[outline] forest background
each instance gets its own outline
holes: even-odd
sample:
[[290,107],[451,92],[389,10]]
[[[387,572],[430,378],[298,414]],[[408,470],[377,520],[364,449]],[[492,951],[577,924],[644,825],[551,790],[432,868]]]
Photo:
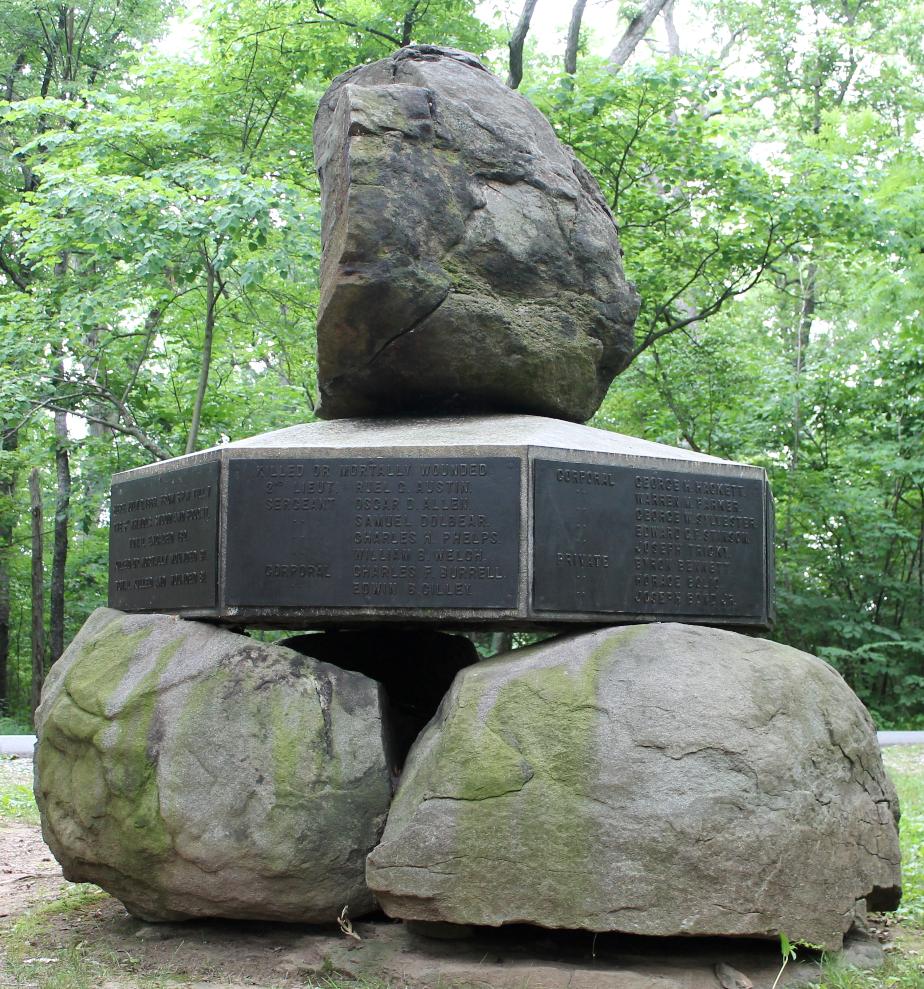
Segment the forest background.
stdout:
[[[314,325],[318,295],[319,192],[310,145],[315,104],[335,74],[410,42],[444,44],[476,52],[539,107],[597,177],[620,226],[625,268],[643,296],[634,361],[613,385],[592,425],[764,466],[776,496],[778,620],[771,637],[825,657],[841,671],[883,727],[924,727],[924,5],[906,0],[496,0],[206,0],[187,10],[169,0],[0,0],[0,712],[0,730],[25,729],[44,673],[106,593],[109,479],[113,472],[313,418],[316,389]],[[174,55],[157,39],[177,30],[177,15],[196,19],[195,44]],[[536,43],[541,7],[555,8],[562,26],[553,45]]]

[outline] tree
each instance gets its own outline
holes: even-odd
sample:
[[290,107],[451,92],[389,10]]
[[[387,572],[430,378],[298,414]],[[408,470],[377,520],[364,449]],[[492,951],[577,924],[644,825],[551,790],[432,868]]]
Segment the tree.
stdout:
[[[307,2],[285,5],[218,2],[204,16],[204,59],[193,66],[145,52],[137,63],[138,45],[164,25],[168,4],[97,4],[87,15],[78,7],[43,41],[51,7],[18,5],[12,38],[35,43],[20,60],[10,40],[9,106],[3,116],[3,212],[0,221],[0,396],[5,400],[0,469],[0,564],[0,645],[10,642],[11,601],[30,596],[14,552],[28,508],[14,485],[17,465],[53,458],[56,514],[52,575],[52,653],[99,601],[105,577],[105,500],[111,471],[311,417],[315,395],[313,321],[317,298],[318,194],[311,153],[311,122],[317,99],[332,76],[358,62],[383,55],[407,39],[483,49],[492,37],[465,0],[430,3]],[[103,47],[101,18],[133,17],[137,19]],[[32,64],[46,48],[52,53],[48,87],[36,84]],[[86,439],[75,445],[65,431],[67,420],[85,422]],[[93,53],[93,71],[73,58]],[[72,61],[58,72],[58,54]]]
[[44,618],[43,528],[43,511],[41,489],[38,468],[33,468],[30,474],[29,481],[32,527],[32,565],[32,623],[31,640],[32,648],[31,713],[33,717],[40,701],[42,685],[44,681],[46,660]]
[[567,74],[574,75],[577,69],[577,58],[582,20],[587,0],[576,0],[571,13],[566,41],[564,60],[564,69]]
[[[799,243],[817,205],[806,197],[794,196],[781,180],[750,158],[751,124],[736,112],[734,94],[730,90],[713,98],[725,100],[725,114],[704,114],[701,108],[715,89],[712,63],[682,65],[664,59],[613,75],[588,61],[572,84],[530,93],[548,114],[562,139],[572,146],[597,177],[619,225],[627,272],[637,283],[643,303],[636,326],[635,360],[662,339],[714,316],[731,301],[749,291],[780,258]],[[738,130],[736,141],[726,139],[730,119]]]
[[[163,0],[103,0],[83,8],[64,3],[9,1],[0,12],[0,68],[4,82],[3,100],[11,106],[25,99],[77,99],[86,87],[93,87],[124,64],[138,43],[149,39],[165,19],[171,6]],[[26,161],[11,156],[15,148],[31,138],[38,138],[56,125],[50,114],[40,113],[29,119],[34,131],[25,131],[8,116],[0,118],[0,151],[8,165],[0,171],[0,213],[14,209],[38,190],[39,178]],[[52,656],[61,644],[63,628],[63,586],[67,547],[69,479],[66,427],[56,433],[55,454],[59,484],[55,525],[52,607]],[[14,227],[7,226],[0,235],[0,310],[13,320],[31,309],[30,291],[35,274],[21,253],[21,240]],[[6,520],[0,526],[0,711],[9,703],[6,691],[10,633],[9,594],[13,528]],[[19,448],[18,426],[29,400],[22,391],[17,402],[5,405],[0,413],[0,451]],[[8,505],[14,497],[17,478],[14,459],[7,462],[0,495]],[[32,378],[32,395],[39,386],[34,371],[46,362],[39,346],[32,349],[38,360],[22,366],[15,346],[13,363]],[[69,268],[65,261],[54,271],[55,277],[66,277]]]
[[[883,723],[910,724],[921,717],[921,560],[922,508],[919,412],[922,329],[919,311],[920,201],[921,155],[906,138],[917,127],[920,66],[918,13],[882,2],[808,7],[777,3],[728,6],[725,27],[737,43],[759,51],[762,73],[747,80],[729,77],[701,107],[727,150],[744,126],[751,146],[763,147],[770,171],[781,178],[783,216],[794,237],[749,293],[702,320],[655,341],[611,392],[602,420],[653,438],[768,466],[777,500],[779,565],[777,638],[834,661]],[[634,249],[626,233],[629,270]]]

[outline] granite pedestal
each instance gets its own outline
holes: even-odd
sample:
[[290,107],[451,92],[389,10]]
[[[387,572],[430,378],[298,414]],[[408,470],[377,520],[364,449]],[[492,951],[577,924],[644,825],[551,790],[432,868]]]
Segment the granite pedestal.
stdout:
[[113,480],[109,604],[122,610],[167,612],[250,627],[342,627],[374,622],[502,629],[670,620],[765,629],[772,619],[772,501],[764,470],[543,416],[500,415],[461,418],[339,420],[295,426],[116,475]]

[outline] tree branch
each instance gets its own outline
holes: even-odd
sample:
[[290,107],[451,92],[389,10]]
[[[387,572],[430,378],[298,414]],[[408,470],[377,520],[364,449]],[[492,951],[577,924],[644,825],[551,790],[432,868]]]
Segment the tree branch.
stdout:
[[566,43],[564,63],[565,72],[572,75],[576,74],[577,58],[582,20],[587,0],[576,0],[573,8],[569,25]]
[[609,56],[608,64],[611,72],[617,72],[629,59],[638,45],[642,40],[668,0],[647,0],[643,9],[632,19],[625,32]]
[[507,82],[508,88],[517,89],[522,79],[523,71],[523,50],[533,14],[538,0],[525,0],[519,19],[508,43],[509,53],[509,72]]
[[662,13],[668,41],[668,48],[669,54],[673,57],[679,57],[681,53],[680,39],[674,19],[674,12],[675,0],[668,0],[663,9]]
[[64,411],[77,416],[89,422],[97,423],[117,432],[130,436],[135,439],[158,460],[172,459],[173,454],[161,447],[147,436],[132,420],[124,423],[103,418],[78,409],[63,409],[51,404],[50,408],[55,411]]
[[[409,9],[406,11],[403,19],[402,30],[401,46],[404,47],[411,45],[413,38],[413,31],[418,19],[420,5],[423,0],[415,0]],[[429,5],[428,1],[424,6],[423,14],[425,14]]]
[[155,306],[149,312],[145,320],[145,339],[141,353],[121,397],[121,404],[125,403],[136,381],[141,368],[146,359],[155,332],[162,319],[165,310],[176,297],[162,306]]
[[28,291],[28,284],[3,256],[0,252],[0,268],[22,292]]
[[629,364],[659,339],[716,314],[726,302],[746,293],[756,285],[765,271],[769,269],[773,263],[792,249],[796,242],[784,244],[778,251],[771,254],[771,249],[775,227],[771,225],[768,235],[767,242],[751,276],[743,284],[741,275],[732,284],[727,286],[706,306],[701,309],[688,308],[688,315],[678,319],[671,319],[669,308],[672,302],[677,300],[703,270],[707,262],[716,252],[710,252],[702,259],[691,277],[681,289],[656,308],[653,324],[663,318],[667,323],[659,329],[650,328],[630,356]]
[[351,28],[365,32],[382,39],[388,41],[396,47],[400,48],[402,45],[401,39],[393,35],[388,34],[371,27],[362,25],[333,15],[323,9],[320,0],[313,0],[313,5],[315,10],[318,15],[325,18],[338,25]]

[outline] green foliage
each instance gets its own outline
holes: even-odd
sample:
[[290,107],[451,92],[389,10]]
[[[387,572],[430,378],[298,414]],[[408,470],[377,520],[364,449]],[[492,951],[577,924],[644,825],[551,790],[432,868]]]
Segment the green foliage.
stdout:
[[[23,773],[14,771],[14,767],[23,764],[0,756],[0,820],[9,819],[35,824],[39,823],[39,816],[31,786],[28,782],[23,782]],[[31,762],[27,764],[31,769]]]
[[836,958],[827,959],[823,962],[821,979],[816,983],[818,989],[924,989],[924,973],[918,956],[897,953],[890,956],[884,967],[874,972],[861,971],[853,967],[840,964]]
[[0,787],[0,818],[9,818],[26,821],[30,823],[38,823],[38,815],[30,787],[19,784],[9,784]]
[[14,717],[0,716],[0,735],[10,735],[31,734],[32,730],[28,722]]
[[780,948],[783,960],[780,968],[772,984],[771,989],[776,989],[779,982],[789,962],[795,960],[797,955],[796,946],[792,944],[785,933],[780,933]]
[[919,928],[924,927],[924,772],[924,746],[897,746],[887,748],[884,753],[884,762],[898,793],[901,809],[900,834],[902,854],[902,869],[903,895],[898,915],[902,920]]
[[728,287],[744,289],[769,252],[778,251],[785,211],[794,212],[797,203],[781,196],[780,183],[747,156],[753,128],[738,120],[730,142],[726,116],[705,117],[701,106],[713,98],[716,83],[709,64],[664,60],[613,76],[602,66],[584,68],[575,83],[568,77],[554,82],[539,105],[548,113],[563,140],[570,144],[595,174],[620,227],[628,274],[637,282],[643,301],[637,331],[641,341],[681,317],[684,306],[712,307]]

